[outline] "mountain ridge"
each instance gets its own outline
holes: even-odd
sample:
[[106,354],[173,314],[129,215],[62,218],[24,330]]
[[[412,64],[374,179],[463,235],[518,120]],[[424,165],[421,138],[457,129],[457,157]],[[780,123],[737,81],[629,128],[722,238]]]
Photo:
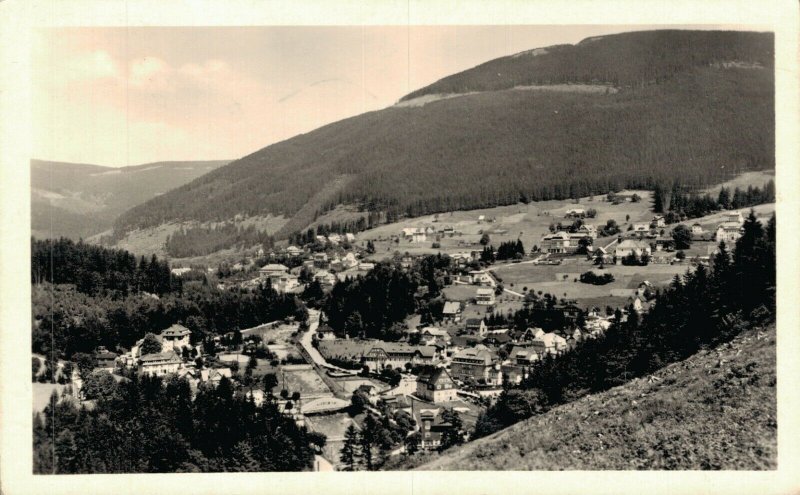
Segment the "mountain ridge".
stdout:
[[[332,123],[257,151],[123,213],[114,224],[115,236],[175,221],[221,222],[239,216],[282,215],[290,220],[278,235],[285,237],[313,222],[313,218],[341,204],[383,213],[388,220],[404,216],[496,206],[515,202],[586,196],[626,188],[652,188],[656,183],[679,181],[697,189],[730,178],[731,171],[774,169],[774,99],[771,34],[746,32],[655,31],[608,36],[583,44],[580,56],[569,55],[567,47],[533,57],[503,57],[503,64],[518,63],[521,71],[530,71],[527,60],[545,60],[571,82],[596,79],[593,71],[602,70],[618,78],[619,92],[514,91],[520,80],[511,76],[503,78],[503,87],[410,107],[392,106]],[[579,67],[575,64],[595,52],[604,54],[619,52],[625,44],[644,45],[626,50],[648,58],[619,64],[613,68]],[[739,58],[757,63],[758,70],[718,65]],[[686,57],[691,63],[672,63]],[[656,67],[651,71],[641,69],[649,64]],[[640,74],[653,75],[641,81]],[[624,84],[635,79],[642,84]]]

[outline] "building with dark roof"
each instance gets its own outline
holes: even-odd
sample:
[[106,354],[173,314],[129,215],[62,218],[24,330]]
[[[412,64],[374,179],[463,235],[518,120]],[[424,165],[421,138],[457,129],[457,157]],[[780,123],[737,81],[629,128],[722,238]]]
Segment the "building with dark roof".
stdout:
[[417,379],[417,386],[416,395],[422,399],[436,403],[453,401],[457,398],[457,389],[455,384],[446,369],[442,368],[427,368],[420,373]]
[[164,349],[179,350],[185,347],[190,347],[190,339],[191,331],[187,328],[179,324],[175,324],[161,332],[161,338]]

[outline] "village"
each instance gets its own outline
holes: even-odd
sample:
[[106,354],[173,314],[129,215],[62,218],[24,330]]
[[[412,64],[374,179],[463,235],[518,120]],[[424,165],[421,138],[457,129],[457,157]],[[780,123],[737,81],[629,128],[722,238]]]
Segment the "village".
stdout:
[[[278,292],[307,297],[312,286],[323,296],[339,282],[368,274],[377,264],[387,262],[404,271],[414,270],[421,257],[442,253],[451,258],[439,309],[425,318],[413,313],[403,322],[404,336],[392,341],[354,337],[330,326],[322,309],[308,308],[305,321],[289,319],[231,331],[202,342],[192,338],[192,331],[178,323],[146,336],[124,354],[98,348],[93,357],[91,375],[74,368],[69,381],[72,398],[89,406],[102,392],[102,379],[125,380],[133,374],[187,379],[195,394],[199,387],[217,386],[222,379],[233,381],[237,390],[258,405],[270,400],[297,423],[328,438],[314,465],[319,470],[346,469],[340,457],[350,429],[361,430],[368,418],[384,418],[397,428],[396,441],[386,444],[387,456],[440,449],[453,439],[467,440],[479,416],[507,387],[520,384],[536,362],[557,358],[585,340],[600,338],[615,320],[624,321],[631,312],[646,312],[658,289],[697,265],[709,265],[721,242],[731,245],[740,237],[745,211],[725,211],[691,221],[668,225],[663,215],[653,215],[642,203],[647,191],[577,205],[564,202],[536,215],[541,235],[512,230],[528,220],[518,213],[515,226],[502,216],[459,212],[460,220],[442,223],[441,218],[416,220],[386,236],[388,225],[364,232],[317,236],[305,246],[290,245],[267,252],[261,247],[218,280],[218,289],[268,286]],[[536,312],[543,325],[518,328],[512,316],[524,308]],[[198,268],[173,267],[172,274],[178,278]],[[760,218],[771,213],[772,205],[761,205],[754,210]]]

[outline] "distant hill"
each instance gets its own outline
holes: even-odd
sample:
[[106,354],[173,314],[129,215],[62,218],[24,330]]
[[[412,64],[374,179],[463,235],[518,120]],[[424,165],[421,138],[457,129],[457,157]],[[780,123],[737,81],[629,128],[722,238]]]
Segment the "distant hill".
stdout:
[[491,207],[525,201],[587,196],[625,188],[651,188],[657,183],[677,181],[698,188],[729,179],[737,171],[774,169],[774,109],[773,34],[738,32],[651,31],[590,38],[574,46],[550,47],[495,60],[442,80],[405,97],[396,106],[346,119],[267,147],[127,211],[114,224],[117,237],[136,229],[146,229],[172,222],[218,222],[240,217],[271,214],[288,218],[277,237],[303,230],[321,214],[341,204],[386,213],[388,219],[446,211]]
[[90,236],[109,229],[117,216],[126,210],[228,163],[230,161],[159,162],[120,168],[113,168],[87,164],[81,164],[36,160],[31,160],[31,198],[32,234],[40,238],[66,236],[74,239]]
[[[418,470],[544,470],[713,469],[775,469],[777,458],[776,337],[773,325],[765,330],[748,332],[715,349],[701,352],[684,361],[672,364],[648,377],[637,379],[603,393],[587,396],[572,403],[558,407],[489,436],[430,457]],[[411,465],[394,466],[401,469]]]

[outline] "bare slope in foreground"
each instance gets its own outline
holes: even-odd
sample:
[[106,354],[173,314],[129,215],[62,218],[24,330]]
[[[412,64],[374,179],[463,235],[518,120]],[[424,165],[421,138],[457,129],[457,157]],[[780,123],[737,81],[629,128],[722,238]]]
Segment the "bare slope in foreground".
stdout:
[[429,470],[516,470],[683,469],[775,469],[777,465],[777,436],[775,330],[773,326],[762,332],[748,332],[715,349],[701,352],[684,361],[672,364],[652,375],[554,409],[545,414],[517,424],[488,437],[446,452],[418,469]]

